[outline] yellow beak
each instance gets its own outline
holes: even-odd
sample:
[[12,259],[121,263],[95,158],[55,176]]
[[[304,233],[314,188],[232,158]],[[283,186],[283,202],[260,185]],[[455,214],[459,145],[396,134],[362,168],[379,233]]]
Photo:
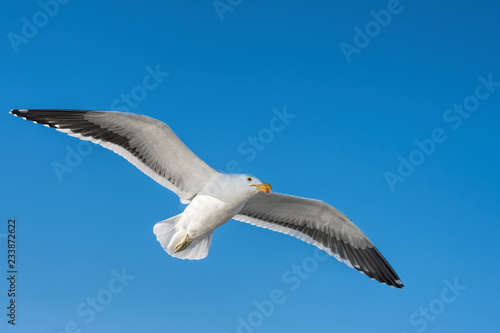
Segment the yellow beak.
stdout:
[[270,193],[272,190],[272,186],[270,184],[266,183],[261,183],[263,184],[255,185],[251,185],[249,186],[253,186],[257,187],[257,189],[266,193]]

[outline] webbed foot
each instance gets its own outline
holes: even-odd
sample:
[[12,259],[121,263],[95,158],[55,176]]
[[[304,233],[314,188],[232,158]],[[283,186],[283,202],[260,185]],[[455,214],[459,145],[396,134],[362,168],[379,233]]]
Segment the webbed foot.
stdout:
[[189,238],[188,234],[186,234],[183,238],[174,248],[174,252],[176,253],[184,250],[190,245],[193,240],[194,239]]

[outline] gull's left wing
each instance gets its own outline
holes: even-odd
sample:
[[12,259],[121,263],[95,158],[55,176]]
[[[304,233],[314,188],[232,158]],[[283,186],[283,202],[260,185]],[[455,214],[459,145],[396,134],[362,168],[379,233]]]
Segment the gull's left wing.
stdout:
[[205,185],[217,171],[213,169],[194,154],[175,134],[165,123],[146,116],[128,113],[105,111],[77,110],[28,109],[15,109],[10,112],[19,117],[54,128],[69,135],[98,144],[115,152],[123,157],[155,181],[177,194],[183,203],[189,202]]
[[351,222],[346,216],[333,207],[321,201],[293,196],[274,193],[265,194],[260,192],[251,197],[234,219],[268,229],[290,235],[318,247],[337,259],[378,281],[397,288],[403,288],[402,282],[391,266],[358,227]]

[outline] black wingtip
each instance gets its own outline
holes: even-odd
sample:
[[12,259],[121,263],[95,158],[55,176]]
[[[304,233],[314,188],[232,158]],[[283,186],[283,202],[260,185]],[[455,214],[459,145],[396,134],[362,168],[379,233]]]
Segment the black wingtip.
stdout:
[[393,286],[392,284],[392,287],[394,287],[398,289],[402,289],[404,288],[404,284],[400,281],[402,280],[396,280]]
[[9,112],[12,114],[16,116],[22,116],[22,114],[27,112],[29,110],[25,109],[13,109]]

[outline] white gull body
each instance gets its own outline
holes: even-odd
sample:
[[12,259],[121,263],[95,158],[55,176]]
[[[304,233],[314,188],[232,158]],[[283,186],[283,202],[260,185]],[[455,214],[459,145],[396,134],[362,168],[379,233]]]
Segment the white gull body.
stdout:
[[166,124],[146,116],[127,113],[106,111],[75,110],[16,109],[10,112],[17,116],[51,127],[75,137],[96,143],[122,156],[155,181],[177,194],[182,202],[189,204],[183,213],[157,223],[154,227],[154,232],[162,247],[172,256],[183,259],[202,259],[208,255],[213,231],[231,219],[290,235],[318,247],[337,259],[373,279],[397,288],[402,288],[403,284],[394,270],[361,230],[338,210],[322,201],[277,193],[270,193],[271,186],[250,175],[228,174],[216,171],[204,162],[188,149]]
[[[208,181],[206,185],[192,200],[183,213],[156,224],[154,228],[154,233],[166,252],[175,257],[183,259],[202,259],[208,255],[213,231],[233,218],[239,213],[247,201],[261,189],[271,188],[260,184],[266,184],[251,175],[217,173]],[[193,241],[185,250],[179,251],[175,250],[176,245],[180,243],[186,234]]]

